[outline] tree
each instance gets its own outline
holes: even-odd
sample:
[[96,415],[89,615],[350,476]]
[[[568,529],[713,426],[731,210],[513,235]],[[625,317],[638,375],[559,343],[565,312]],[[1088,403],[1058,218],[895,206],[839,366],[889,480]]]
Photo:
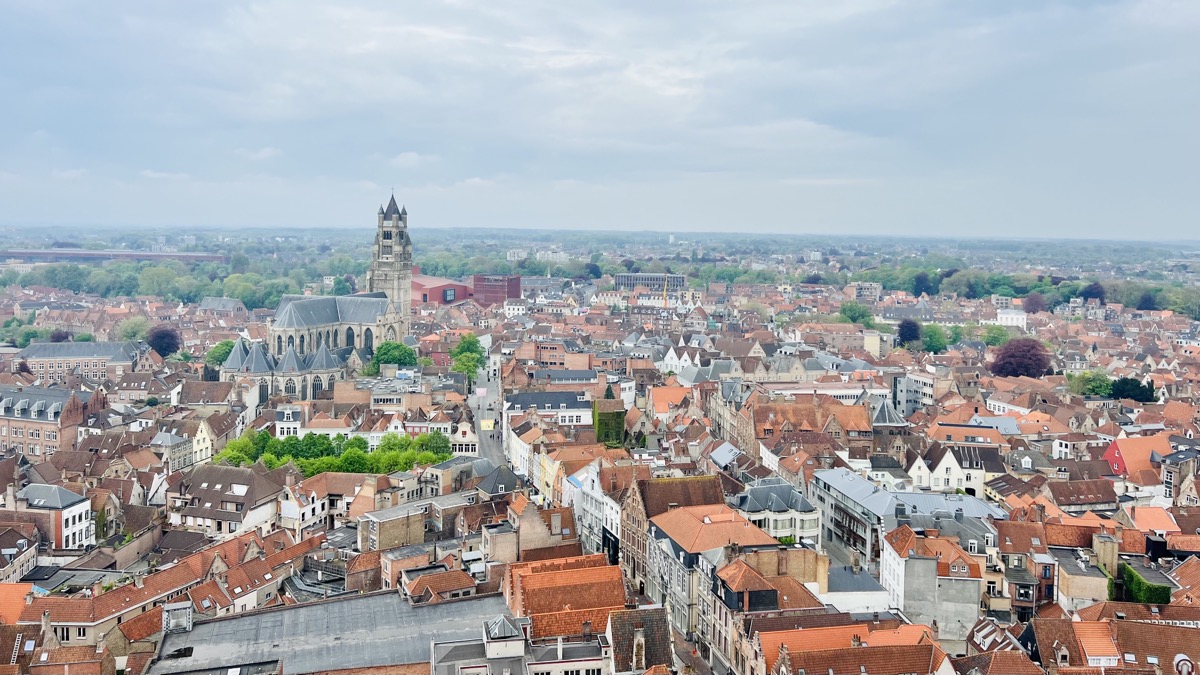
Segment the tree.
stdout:
[[1107,397],[1112,394],[1113,382],[1107,373],[1101,370],[1093,370],[1069,377],[1069,390],[1073,393],[1084,396],[1096,396]]
[[921,324],[912,319],[904,319],[899,324],[897,328],[897,335],[898,341],[902,346],[920,340],[922,329]]
[[157,324],[146,333],[146,341],[159,355],[166,357],[178,351],[182,346],[182,338],[178,329],[168,324]]
[[73,342],[90,342],[94,341],[94,336],[89,333],[81,333],[73,335]]
[[1034,314],[1047,311],[1047,303],[1045,298],[1041,293],[1031,292],[1024,299],[1023,304],[1023,308],[1027,313]]
[[1050,356],[1043,344],[1038,340],[1031,338],[1016,338],[999,348],[990,369],[994,375],[1005,377],[1043,377],[1050,368]]
[[937,291],[935,283],[931,280],[930,276],[926,271],[922,271],[914,275],[912,282],[912,294],[918,298],[924,295],[933,296]]
[[874,323],[872,311],[867,307],[854,301],[850,301],[842,304],[838,313],[849,322],[855,324],[859,324],[867,328],[874,328]]
[[936,325],[925,325],[921,331],[921,338],[925,350],[935,354],[945,351],[948,345],[948,335],[943,327]]
[[151,396],[145,400],[145,404],[149,407],[154,407],[158,406],[160,402],[158,398],[154,396]]
[[451,370],[464,375],[467,377],[469,387],[481,365],[481,360],[475,353],[461,353],[453,359]]
[[1010,340],[1012,336],[1003,326],[995,325],[989,325],[984,329],[982,338],[984,343],[989,346],[996,347],[1002,346]]
[[485,353],[479,341],[478,337],[471,333],[467,333],[460,340],[458,344],[451,352],[451,357],[455,358],[465,353],[475,354],[481,362]]
[[343,278],[340,277],[335,279],[332,288],[332,295],[339,296],[350,295],[353,291],[349,283]]
[[414,444],[419,452],[430,452],[440,457],[443,456],[449,457],[451,453],[449,438],[440,432],[436,431],[418,435]]
[[133,340],[140,340],[145,338],[150,327],[148,319],[144,317],[131,317],[121,321],[115,328],[116,335],[118,339],[126,341]]
[[372,361],[377,365],[388,364],[394,364],[400,366],[417,366],[417,360],[416,353],[409,347],[403,344],[395,342],[388,341],[380,344],[374,353]]
[[823,283],[823,276],[819,273],[809,273],[804,279],[804,284],[815,285],[819,285]]
[[62,330],[53,330],[49,335],[49,341],[55,343],[59,343],[68,341],[72,338],[69,332]]
[[1106,289],[1100,282],[1096,281],[1091,283],[1080,291],[1080,297],[1086,300],[1096,299],[1101,304],[1105,304],[1106,298]]
[[1140,311],[1154,311],[1159,309],[1156,296],[1151,291],[1145,291],[1140,297],[1135,308]]
[[220,368],[229,357],[235,345],[234,341],[230,340],[224,340],[219,342],[210,349],[205,358],[205,363],[212,368]]
[[1113,381],[1110,396],[1115,399],[1131,399],[1138,402],[1147,403],[1155,401],[1156,397],[1152,387],[1144,384],[1133,378],[1124,377]]
[[607,400],[611,400],[615,399],[614,392],[611,383],[608,383],[603,397]]
[[353,449],[343,452],[339,460],[339,471],[349,473],[366,473],[370,471],[370,464],[367,453],[357,449]]

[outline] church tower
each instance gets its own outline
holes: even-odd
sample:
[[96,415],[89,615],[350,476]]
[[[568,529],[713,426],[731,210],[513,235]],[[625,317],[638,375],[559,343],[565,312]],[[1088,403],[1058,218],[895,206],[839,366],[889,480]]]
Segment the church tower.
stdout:
[[386,208],[381,207],[378,213],[378,227],[372,250],[372,259],[366,278],[367,292],[382,292],[389,298],[399,318],[398,335],[408,334],[411,317],[412,267],[412,243],[408,233],[407,210],[398,206],[393,194]]

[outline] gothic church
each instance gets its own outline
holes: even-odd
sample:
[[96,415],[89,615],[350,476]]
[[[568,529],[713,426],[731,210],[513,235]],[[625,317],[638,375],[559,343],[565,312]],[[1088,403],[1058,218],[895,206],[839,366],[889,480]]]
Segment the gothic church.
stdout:
[[398,206],[393,194],[386,208],[380,206],[370,265],[366,280],[366,292],[348,296],[283,295],[269,326],[268,343],[250,343],[240,338],[221,369],[222,379],[228,381],[249,377],[259,380],[260,402],[270,395],[285,394],[307,399],[332,386],[335,381],[350,376],[352,368],[369,361],[377,342],[398,341],[408,334],[411,319],[412,243],[408,233],[407,209]]

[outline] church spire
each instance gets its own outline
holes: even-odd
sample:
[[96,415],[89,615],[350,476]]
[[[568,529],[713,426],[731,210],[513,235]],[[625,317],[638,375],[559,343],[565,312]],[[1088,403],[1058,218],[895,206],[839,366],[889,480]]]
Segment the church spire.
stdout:
[[399,216],[403,215],[395,199],[394,194],[392,194],[389,202],[383,213],[386,219],[395,216]]

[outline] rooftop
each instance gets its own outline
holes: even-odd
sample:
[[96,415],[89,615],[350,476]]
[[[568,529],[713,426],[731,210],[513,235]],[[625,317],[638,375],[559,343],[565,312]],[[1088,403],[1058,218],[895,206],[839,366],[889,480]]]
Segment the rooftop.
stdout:
[[[222,669],[222,673],[239,666],[281,661],[284,675],[339,669],[361,669],[389,665],[428,662],[432,640],[446,641],[476,638],[481,632],[479,616],[508,615],[502,596],[486,596],[467,600],[414,607],[394,591],[258,611],[194,624],[191,632],[166,635],[161,652],[165,656],[149,671],[155,675]],[[166,656],[190,647],[191,655],[173,659]]]

